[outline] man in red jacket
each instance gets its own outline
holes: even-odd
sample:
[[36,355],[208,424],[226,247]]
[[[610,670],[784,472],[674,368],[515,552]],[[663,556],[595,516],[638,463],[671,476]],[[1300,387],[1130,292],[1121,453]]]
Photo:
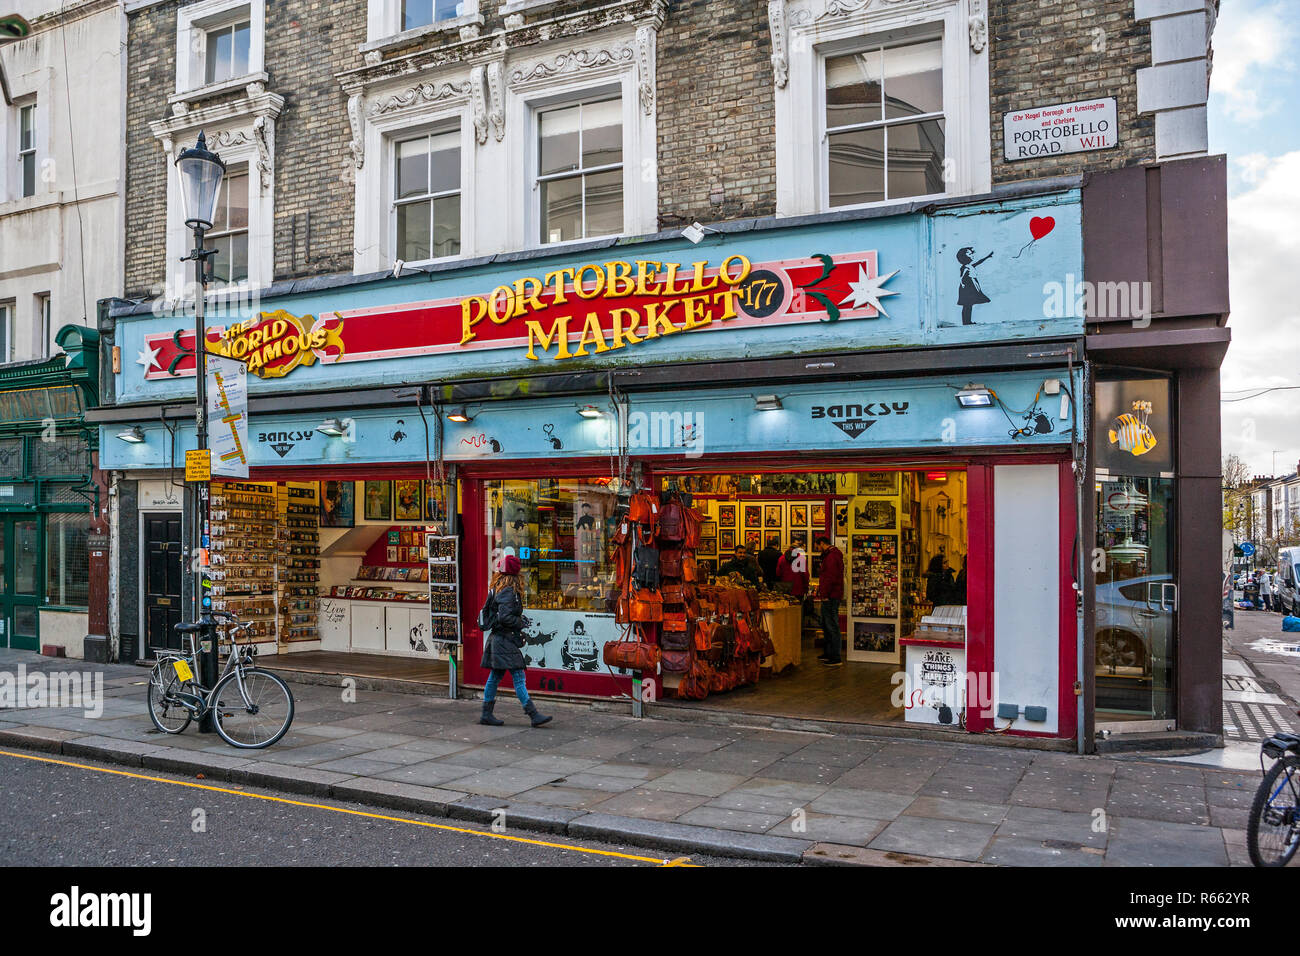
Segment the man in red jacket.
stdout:
[[821,563],[817,593],[821,603],[820,620],[825,639],[824,653],[818,659],[826,667],[842,666],[841,647],[841,636],[839,622],[839,610],[844,591],[844,561],[842,552],[832,545],[830,538],[821,534],[814,542],[821,557]]

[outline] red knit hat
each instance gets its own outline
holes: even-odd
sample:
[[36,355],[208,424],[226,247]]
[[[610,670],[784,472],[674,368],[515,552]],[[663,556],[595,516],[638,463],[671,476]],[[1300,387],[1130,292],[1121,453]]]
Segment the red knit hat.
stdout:
[[513,576],[518,575],[521,569],[521,565],[519,559],[513,555],[507,555],[504,559],[502,566],[502,573]]

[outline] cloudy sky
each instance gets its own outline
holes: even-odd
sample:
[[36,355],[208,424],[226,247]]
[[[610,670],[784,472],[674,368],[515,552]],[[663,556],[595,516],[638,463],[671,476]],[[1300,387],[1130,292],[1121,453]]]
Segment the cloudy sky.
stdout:
[[1278,474],[1295,473],[1300,455],[1300,389],[1276,391],[1253,398],[1249,397],[1271,386],[1300,385],[1300,121],[1295,114],[1300,97],[1300,35],[1295,14],[1300,10],[1298,0],[1222,0],[1220,17],[1213,37],[1214,58],[1209,109],[1210,150],[1229,157],[1229,240],[1232,343],[1222,370],[1223,399],[1244,399],[1223,403],[1223,451],[1240,455],[1256,474]]

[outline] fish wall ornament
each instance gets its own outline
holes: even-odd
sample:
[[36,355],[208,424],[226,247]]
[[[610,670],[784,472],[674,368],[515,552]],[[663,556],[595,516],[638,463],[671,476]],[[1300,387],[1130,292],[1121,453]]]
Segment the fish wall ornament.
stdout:
[[1158,445],[1157,438],[1147,422],[1152,411],[1152,402],[1139,400],[1132,403],[1132,413],[1122,413],[1114,419],[1108,431],[1109,444],[1116,445],[1122,450],[1138,457],[1148,453]]

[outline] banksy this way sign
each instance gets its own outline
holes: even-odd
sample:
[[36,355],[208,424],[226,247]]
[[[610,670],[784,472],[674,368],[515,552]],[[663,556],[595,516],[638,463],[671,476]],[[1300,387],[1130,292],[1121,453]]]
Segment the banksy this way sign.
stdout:
[[1004,114],[1004,156],[1009,161],[1111,148],[1118,143],[1116,100],[1112,97],[1056,105],[1038,105]]

